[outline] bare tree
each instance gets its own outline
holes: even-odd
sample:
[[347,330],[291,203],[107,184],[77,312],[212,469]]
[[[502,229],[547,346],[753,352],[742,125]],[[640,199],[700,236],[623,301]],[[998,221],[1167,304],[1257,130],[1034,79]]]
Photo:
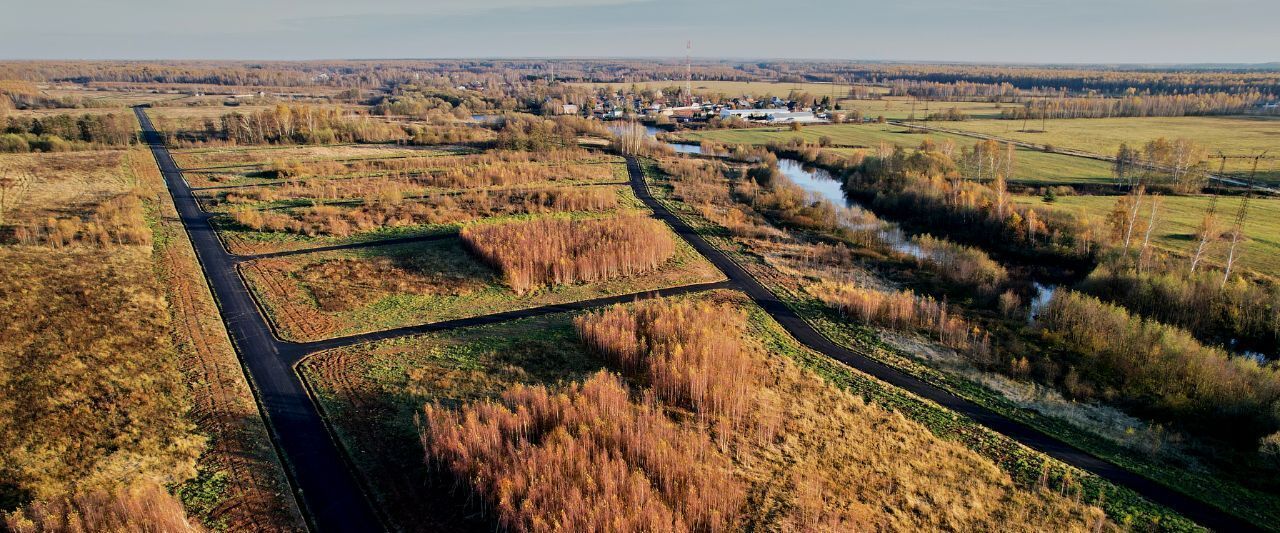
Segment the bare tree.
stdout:
[[1148,255],[1150,238],[1158,220],[1158,214],[1161,203],[1161,198],[1157,195],[1152,195],[1151,202],[1150,213],[1139,254],[1139,269],[1144,270],[1147,266],[1149,257]]
[[1126,251],[1130,249],[1131,241],[1138,217],[1142,200],[1145,194],[1145,188],[1140,185],[1131,190],[1130,195],[1132,201],[1129,210],[1124,238],[1124,244]]
[[1217,195],[1216,194],[1211,197],[1209,207],[1204,215],[1197,231],[1198,243],[1191,259],[1189,273],[1194,274],[1199,264],[1202,260],[1210,245],[1221,237],[1216,216]]

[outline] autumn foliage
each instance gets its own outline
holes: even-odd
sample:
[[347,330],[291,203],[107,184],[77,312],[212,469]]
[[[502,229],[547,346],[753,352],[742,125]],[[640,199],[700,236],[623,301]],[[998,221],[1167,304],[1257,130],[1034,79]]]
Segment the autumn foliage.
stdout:
[[500,270],[506,283],[518,293],[525,293],[540,286],[592,282],[639,274],[654,270],[666,262],[675,253],[675,243],[669,231],[661,222],[637,214],[596,220],[573,220],[561,218],[547,218],[524,222],[475,225],[464,228],[460,235],[464,245],[482,260]]
[[634,402],[629,392],[616,376],[602,371],[583,383],[570,385],[558,393],[543,387],[516,386],[498,399],[476,403],[458,412],[430,404],[421,413],[421,438],[428,455],[480,494],[503,528],[518,531],[727,531],[745,496],[744,488],[732,475],[729,461],[716,451],[705,434],[684,429],[669,419],[653,398]]
[[1273,365],[1263,366],[1251,359],[1232,356],[1222,349],[1201,344],[1184,330],[1131,314],[1125,309],[1073,291],[1058,290],[1038,318],[1044,336],[1057,342],[1079,357],[1078,364],[1066,379],[1066,389],[1076,397],[1115,397],[1157,415],[1233,429],[1235,433],[1251,433],[1253,438],[1280,429],[1280,415],[1274,408],[1280,404],[1280,370]]
[[636,377],[648,384],[662,401],[692,409],[705,417],[723,417],[737,424],[750,412],[756,375],[760,374],[761,356],[748,351],[743,344],[745,317],[741,311],[708,303],[677,302],[638,303],[632,308],[618,306],[577,317],[575,324],[580,336],[586,344],[627,375]]
[[945,302],[940,302],[929,295],[918,295],[909,290],[890,292],[861,287],[847,283],[825,282],[811,287],[807,290],[828,305],[838,310],[845,315],[866,322],[894,329],[910,331],[924,331],[934,335],[941,342],[949,347],[971,350],[982,355],[989,352],[989,337],[985,334],[976,333],[974,327],[960,316],[949,309]]

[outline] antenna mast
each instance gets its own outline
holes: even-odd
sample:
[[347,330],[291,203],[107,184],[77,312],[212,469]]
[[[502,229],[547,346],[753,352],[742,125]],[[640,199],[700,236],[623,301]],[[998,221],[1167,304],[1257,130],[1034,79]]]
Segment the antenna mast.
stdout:
[[691,40],[687,40],[686,45],[686,87],[687,101],[688,105],[692,105],[693,103],[691,67],[691,49],[692,47]]

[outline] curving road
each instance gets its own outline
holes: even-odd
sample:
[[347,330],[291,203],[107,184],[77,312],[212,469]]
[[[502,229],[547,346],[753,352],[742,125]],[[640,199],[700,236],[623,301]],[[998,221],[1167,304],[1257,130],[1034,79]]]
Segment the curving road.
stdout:
[[1163,505],[1204,526],[1221,531],[1254,531],[1259,529],[1249,523],[1209,505],[1070,445],[887,365],[837,344],[818,331],[719,249],[707,242],[685,222],[660,203],[650,193],[636,158],[628,157],[628,167],[635,193],[654,212],[656,217],[669,224],[676,232],[719,269],[745,293],[776,320],[786,331],[803,344],[860,371],[968,417],[982,425],[1028,447],[1132,490],[1151,501]]
[[[1022,444],[1128,488],[1209,528],[1226,531],[1248,531],[1258,529],[1231,515],[1108,462],[902,372],[830,341],[714,245],[710,244],[651,195],[636,158],[627,157],[630,184],[639,199],[727,277],[728,281],[692,285],[414,326],[307,343],[294,343],[277,340],[239,275],[235,264],[254,257],[228,254],[142,107],[137,107],[135,113],[220,308],[222,318],[251,381],[277,449],[288,465],[290,481],[313,531],[372,531],[386,528],[361,487],[361,483],[325,423],[293,366],[315,351],[379,340],[561,312],[581,310],[614,303],[722,288],[741,289],[801,343],[854,368],[963,415]],[[395,241],[353,244],[348,247],[389,244]],[[263,255],[269,257],[316,250]]]

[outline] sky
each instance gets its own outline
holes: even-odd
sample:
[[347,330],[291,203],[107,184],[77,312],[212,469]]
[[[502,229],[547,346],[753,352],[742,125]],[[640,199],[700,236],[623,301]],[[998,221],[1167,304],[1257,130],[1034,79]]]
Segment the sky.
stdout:
[[1255,63],[1280,61],[1280,5],[1274,0],[435,0],[1,0],[0,59],[330,59],[497,57],[683,57],[687,40],[693,40],[693,56],[701,58],[796,58],[874,60],[1048,63]]

